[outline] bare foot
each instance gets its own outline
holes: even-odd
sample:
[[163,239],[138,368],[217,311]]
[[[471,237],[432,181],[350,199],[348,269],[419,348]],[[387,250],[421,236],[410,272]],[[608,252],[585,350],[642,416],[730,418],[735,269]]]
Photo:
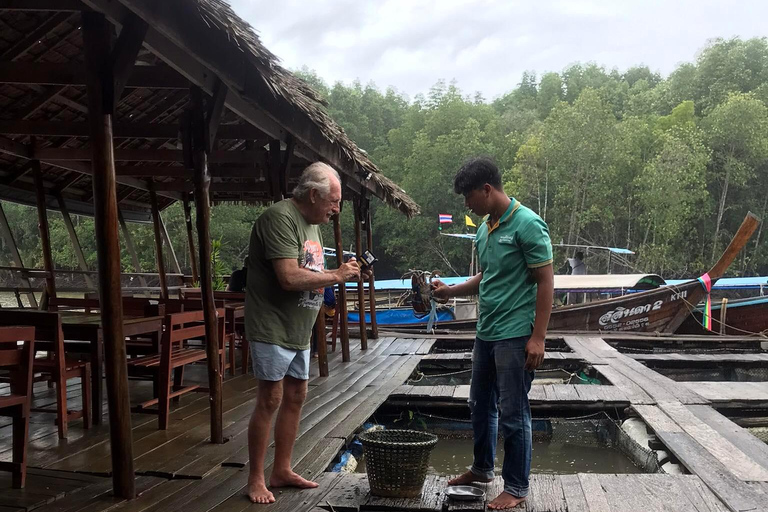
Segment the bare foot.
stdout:
[[285,473],[277,473],[273,472],[270,478],[270,487],[294,487],[302,489],[318,488],[318,483],[305,479],[293,471],[289,471]]
[[463,474],[453,479],[449,480],[448,485],[465,485],[476,482],[485,483],[491,482],[492,479],[483,478],[475,474],[471,471],[468,471]]
[[502,492],[501,494],[488,504],[488,509],[495,510],[502,510],[511,509],[516,507],[525,501],[526,497],[519,498],[512,495],[506,492]]
[[248,496],[251,502],[261,504],[268,504],[276,502],[274,495],[266,487],[263,481],[259,482],[249,482],[248,489]]

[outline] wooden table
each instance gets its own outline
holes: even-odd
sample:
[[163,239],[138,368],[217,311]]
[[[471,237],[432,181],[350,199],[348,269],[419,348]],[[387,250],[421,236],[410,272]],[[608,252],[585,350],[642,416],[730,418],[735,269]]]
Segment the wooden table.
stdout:
[[[103,368],[103,335],[100,314],[71,311],[61,311],[63,333],[66,342],[77,341],[88,342],[89,346],[87,351],[90,355],[92,374],[92,420],[94,424],[101,424],[103,403],[102,381],[104,377]],[[164,316],[154,316],[152,317],[125,317],[123,323],[123,336],[128,337],[144,335],[150,335],[155,342],[159,343],[163,327]],[[72,343],[65,343],[65,350],[73,349]]]

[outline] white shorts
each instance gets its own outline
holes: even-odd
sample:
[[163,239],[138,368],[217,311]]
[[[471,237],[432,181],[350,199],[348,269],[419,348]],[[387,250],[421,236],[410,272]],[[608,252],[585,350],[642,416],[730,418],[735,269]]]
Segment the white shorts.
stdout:
[[309,365],[310,361],[309,350],[292,350],[274,344],[252,341],[249,342],[253,371],[256,378],[260,380],[273,381],[280,381],[287,375],[300,380],[309,380]]

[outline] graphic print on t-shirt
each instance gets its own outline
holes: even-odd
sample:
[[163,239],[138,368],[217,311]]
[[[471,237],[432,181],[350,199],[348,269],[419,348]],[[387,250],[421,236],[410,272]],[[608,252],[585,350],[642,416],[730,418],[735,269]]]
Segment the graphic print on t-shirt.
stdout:
[[[307,240],[304,242],[301,262],[301,267],[317,272],[322,272],[324,268],[324,254],[322,246],[319,242],[312,240]],[[308,291],[302,292],[299,301],[299,306],[312,309],[319,310],[322,304],[324,288],[320,288],[313,291]]]

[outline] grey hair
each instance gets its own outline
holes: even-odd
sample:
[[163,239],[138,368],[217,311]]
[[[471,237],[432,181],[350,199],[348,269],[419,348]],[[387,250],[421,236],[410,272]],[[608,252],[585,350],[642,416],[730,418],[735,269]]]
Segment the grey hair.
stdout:
[[300,200],[304,200],[308,198],[311,190],[316,189],[323,197],[327,197],[330,193],[331,183],[331,177],[334,177],[340,184],[340,177],[336,170],[322,162],[314,162],[304,169],[299,182],[292,192],[294,197]]

